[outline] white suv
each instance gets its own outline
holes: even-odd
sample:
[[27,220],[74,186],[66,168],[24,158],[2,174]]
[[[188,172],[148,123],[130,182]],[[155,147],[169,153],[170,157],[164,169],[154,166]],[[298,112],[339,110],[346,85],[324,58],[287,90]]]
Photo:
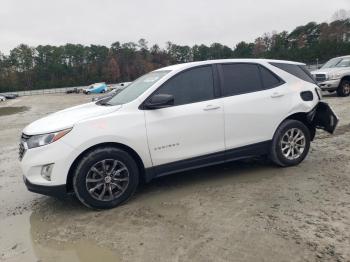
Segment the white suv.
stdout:
[[102,209],[115,207],[130,198],[135,191],[140,180],[147,181],[157,177],[196,168],[254,156],[267,155],[279,166],[290,166],[299,164],[307,155],[317,127],[333,133],[339,120],[328,105],[320,100],[319,88],[303,64],[285,61],[250,59],[235,60],[231,59],[197,62],[175,65],[153,71],[139,78],[112,98],[73,107],[50,115],[34,122],[24,129],[20,145],[20,158],[25,183],[30,191],[55,196],[60,196],[73,191],[82,203],[89,207]]

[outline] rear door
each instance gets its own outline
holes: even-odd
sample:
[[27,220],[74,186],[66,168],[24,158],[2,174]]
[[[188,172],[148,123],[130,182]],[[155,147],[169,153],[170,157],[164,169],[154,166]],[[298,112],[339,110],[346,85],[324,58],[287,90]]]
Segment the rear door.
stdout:
[[174,96],[174,106],[155,110],[145,110],[146,125],[150,154],[151,154],[153,165],[157,166],[182,160],[185,160],[218,152],[222,152],[225,150],[224,141],[224,130],[223,107],[222,100],[217,98],[214,72],[213,67],[211,65],[193,68],[180,73],[169,80],[160,87],[153,95],[158,94],[166,94]]
[[251,63],[233,63],[231,64],[222,64],[219,71],[221,76],[221,85],[224,98],[223,98],[225,121],[225,142],[227,150],[268,141],[272,139],[274,133],[279,123],[288,113],[290,109],[291,100],[283,80],[266,68],[260,65]]

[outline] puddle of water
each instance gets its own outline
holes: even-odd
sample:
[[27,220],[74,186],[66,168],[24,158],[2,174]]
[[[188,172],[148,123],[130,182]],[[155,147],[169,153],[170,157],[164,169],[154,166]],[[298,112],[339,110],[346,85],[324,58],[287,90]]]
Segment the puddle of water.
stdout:
[[116,254],[109,250],[101,247],[89,240],[83,239],[72,242],[59,242],[48,239],[47,243],[38,242],[35,238],[35,234],[39,232],[43,234],[43,229],[37,228],[46,224],[42,219],[37,220],[38,216],[32,215],[34,214],[30,212],[15,216],[5,218],[0,221],[0,261],[47,261],[64,262],[68,261],[77,262],[89,262],[102,261],[106,262],[113,261],[121,261]]
[[18,113],[27,111],[28,109],[29,111],[29,107],[23,106],[19,106],[21,107],[0,107],[0,116],[10,115]]

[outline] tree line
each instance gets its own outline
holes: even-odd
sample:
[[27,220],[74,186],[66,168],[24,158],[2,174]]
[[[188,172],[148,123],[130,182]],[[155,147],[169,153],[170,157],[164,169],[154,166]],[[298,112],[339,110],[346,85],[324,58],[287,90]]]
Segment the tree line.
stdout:
[[289,31],[267,33],[257,38],[252,43],[242,41],[232,48],[226,45],[215,43],[208,45],[203,44],[190,46],[186,45],[180,45],[170,42],[163,48],[156,44],[150,47],[145,39],[140,39],[137,43],[131,42],[124,43],[116,42],[110,46],[96,45],[85,46],[78,44],[68,44],[60,46],[44,45],[33,47],[23,44],[13,49],[6,55],[0,52],[0,92],[88,85],[95,82],[115,83],[119,82],[130,81],[145,73],[158,68],[177,63],[214,59],[237,58],[267,58],[291,60],[314,64],[318,61],[321,63],[335,56],[350,54],[350,18],[319,24],[312,22]]

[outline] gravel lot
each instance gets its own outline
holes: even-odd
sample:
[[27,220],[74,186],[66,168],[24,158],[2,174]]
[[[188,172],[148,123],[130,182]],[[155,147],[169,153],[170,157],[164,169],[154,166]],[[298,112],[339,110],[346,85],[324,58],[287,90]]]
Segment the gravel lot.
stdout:
[[155,180],[149,184],[141,186],[137,194],[126,204],[116,209],[99,212],[86,209],[73,198],[58,200],[28,192],[23,184],[17,156],[18,140],[24,126],[36,119],[63,108],[90,101],[91,97],[79,94],[67,95],[52,95],[24,97],[0,103],[0,261],[280,261],[350,261],[350,98],[325,97],[342,120],[334,136],[319,132],[308,157],[300,166],[288,168],[278,168],[259,159],[216,166],[170,176]]

